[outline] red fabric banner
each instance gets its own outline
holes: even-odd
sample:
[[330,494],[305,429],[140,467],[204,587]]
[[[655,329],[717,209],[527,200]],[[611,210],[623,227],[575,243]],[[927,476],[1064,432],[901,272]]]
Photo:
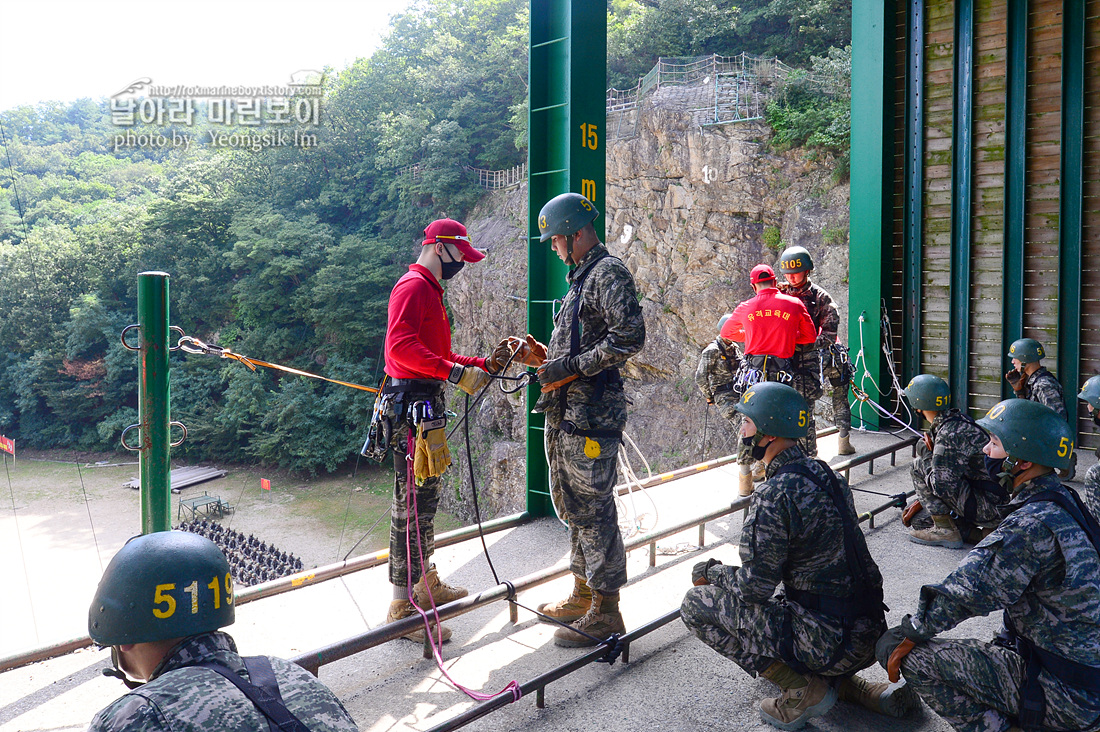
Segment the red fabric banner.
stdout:
[[15,449],[14,440],[0,435],[0,450],[11,454],[14,458],[15,454]]

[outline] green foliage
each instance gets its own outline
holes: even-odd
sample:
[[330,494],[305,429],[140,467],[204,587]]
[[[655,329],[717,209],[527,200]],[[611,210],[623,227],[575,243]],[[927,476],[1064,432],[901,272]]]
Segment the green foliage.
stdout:
[[773,143],[779,150],[802,146],[823,150],[839,158],[841,171],[846,171],[850,153],[850,75],[851,47],[843,49],[830,49],[827,57],[813,57],[813,79],[806,73],[798,74],[786,84],[778,97],[768,104],[765,117],[774,131]]
[[773,250],[778,250],[782,245],[780,228],[768,225],[764,227],[762,238],[764,245]]

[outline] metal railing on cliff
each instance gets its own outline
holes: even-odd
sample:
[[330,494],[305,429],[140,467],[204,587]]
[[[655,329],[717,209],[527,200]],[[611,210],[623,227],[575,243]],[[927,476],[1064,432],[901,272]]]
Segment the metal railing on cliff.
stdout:
[[[654,107],[692,113],[693,124],[701,126],[717,125],[761,119],[767,104],[793,76],[827,91],[833,91],[834,80],[791,67],[776,58],[759,57],[744,53],[734,56],[713,55],[685,58],[681,57],[659,58],[655,65],[634,87],[624,90],[609,88],[606,94],[606,140],[628,139],[637,135],[640,109],[644,100]],[[490,170],[461,166],[465,170],[478,176],[478,185],[488,190],[500,190],[518,185],[527,179],[526,163],[504,170]],[[409,175],[415,181],[436,168],[415,164],[400,168],[399,175]]]

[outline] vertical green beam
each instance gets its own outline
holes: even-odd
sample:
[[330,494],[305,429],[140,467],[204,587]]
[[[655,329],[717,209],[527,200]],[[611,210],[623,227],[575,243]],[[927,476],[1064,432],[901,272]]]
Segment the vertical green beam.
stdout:
[[949,331],[949,379],[953,405],[965,411],[969,403],[970,317],[972,181],[973,158],[974,24],[974,0],[955,0],[954,74],[954,108],[952,138],[952,223]]
[[[893,36],[896,10],[893,0],[852,0],[852,74],[851,139],[860,141],[851,149],[850,262],[859,262],[861,266],[849,268],[849,340],[854,349],[858,343],[862,351],[856,352],[859,370],[854,379],[877,402],[882,402],[882,394],[875,385],[890,385],[881,350],[883,335],[880,318],[881,302],[889,299],[892,263],[890,253],[893,170],[892,151],[893,119]],[[869,427],[879,427],[879,416],[857,406],[853,411]],[[863,367],[871,378],[866,380]]]
[[1076,434],[1078,400],[1072,396],[1078,392],[1080,376],[1080,341],[1081,329],[1083,192],[1084,92],[1085,0],[1063,0],[1061,165],[1060,224],[1058,375],[1067,396],[1066,403],[1070,425]]
[[[1002,344],[1009,344],[1023,336],[1024,311],[1026,176],[1027,82],[1027,46],[1028,0],[1008,0],[1007,10],[1005,183],[1003,274],[1003,298]],[[1002,399],[1012,396],[1008,382],[1002,379]]]
[[925,49],[924,35],[924,0],[909,0],[907,16],[906,91],[905,167],[904,254],[903,311],[904,312],[902,377],[904,383],[921,372],[920,352],[921,336],[921,285],[923,225],[923,179],[924,137],[923,92]]
[[[537,216],[543,204],[556,195],[570,191],[581,193],[591,199],[601,214],[593,223],[599,237],[604,238],[606,181],[605,172],[606,4],[583,0],[532,0],[529,63],[529,114],[528,319],[530,332],[543,342],[547,342],[553,327],[553,300],[562,298],[567,290],[566,269],[547,243],[540,243]],[[529,412],[539,395],[538,384],[528,388],[527,463],[527,511],[533,515],[550,515],[553,511],[548,488],[548,476],[543,445],[544,416]]]
[[170,419],[169,396],[169,332],[168,319],[169,275],[162,272],[143,272],[138,275],[138,306],[140,341],[140,359],[139,416],[141,445],[139,453],[141,488],[141,521],[143,534],[169,530],[171,526],[170,497],[169,426]]

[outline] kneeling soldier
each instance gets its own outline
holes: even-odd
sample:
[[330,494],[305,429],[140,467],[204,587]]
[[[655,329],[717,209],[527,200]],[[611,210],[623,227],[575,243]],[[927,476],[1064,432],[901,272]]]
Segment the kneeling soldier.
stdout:
[[[983,453],[988,437],[973,419],[950,405],[950,388],[944,380],[934,375],[922,374],[913,378],[903,392],[909,402],[931,425],[922,443],[918,443],[918,454],[912,465],[911,471],[917,498],[903,513],[903,524],[914,524],[908,538],[915,543],[961,549],[965,538],[975,543],[1000,522],[1008,496],[1005,490],[989,478]],[[923,507],[931,516],[931,524],[920,525],[918,514]]]
[[[847,482],[824,463],[807,457],[795,441],[804,436],[810,406],[793,388],[773,381],[750,386],[737,408],[744,417],[742,438],[751,442],[753,452],[766,463],[767,480],[755,491],[741,535],[741,567],[726,566],[713,559],[697,564],[692,575],[697,586],[688,591],[681,606],[681,619],[699,638],[753,676],[762,675],[782,688],[782,696],[763,700],[760,710],[763,721],[782,729],[799,729],[812,717],[824,715],[839,698],[857,702],[877,712],[901,716],[917,702],[907,687],[868,683],[853,674],[873,663],[874,642],[885,627],[882,578],[861,533]],[[783,594],[772,597],[778,583],[783,582]]]
[[[994,406],[978,423],[991,434],[987,455],[1004,458],[1002,478],[1012,494],[1010,512],[994,532],[981,541],[941,583],[922,587],[916,611],[885,634],[876,647],[877,658],[895,680],[901,674],[926,703],[957,730],[1098,730],[1100,721],[1100,526],[1082,507],[1079,495],[1061,484],[1052,471],[1069,466],[1074,441],[1066,421],[1044,405],[1013,398]],[[973,639],[934,640],[968,618],[987,615],[1003,609],[1005,629],[991,644]]]

